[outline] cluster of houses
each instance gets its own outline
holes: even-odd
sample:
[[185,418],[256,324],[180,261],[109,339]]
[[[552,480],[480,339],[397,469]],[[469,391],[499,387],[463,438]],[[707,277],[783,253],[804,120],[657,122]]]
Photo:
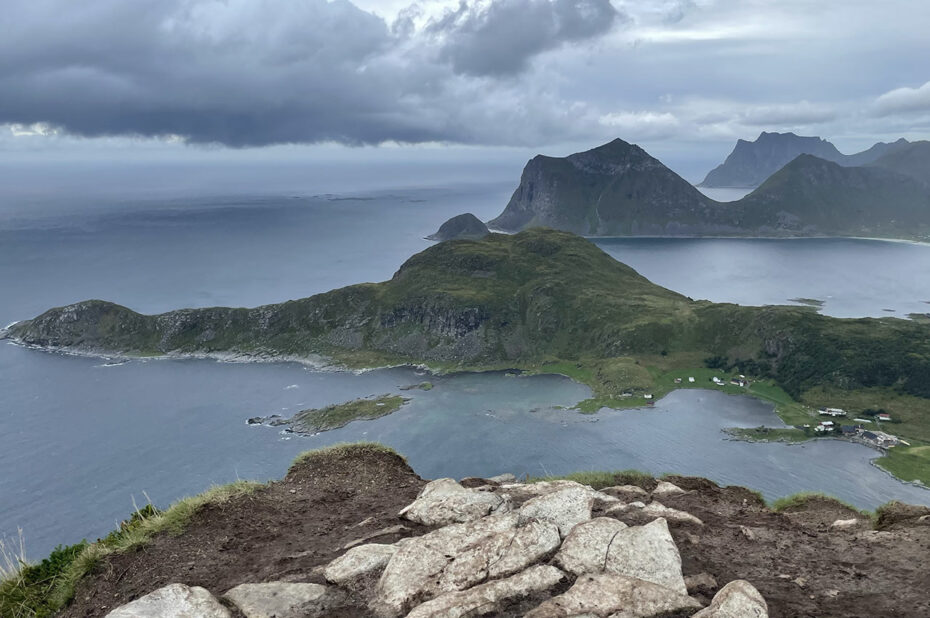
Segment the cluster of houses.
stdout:
[[[813,428],[814,432],[823,434],[838,433],[847,438],[879,448],[889,448],[902,444],[908,446],[910,445],[896,436],[878,430],[868,429],[862,424],[854,425],[837,425],[834,421],[829,420],[821,422]],[[818,413],[823,416],[844,417],[848,415],[844,410],[836,408],[821,408]],[[875,416],[879,421],[891,421],[890,414],[881,413]],[[810,429],[811,425],[803,425],[802,429]],[[871,422],[866,419],[854,419],[858,421]]]

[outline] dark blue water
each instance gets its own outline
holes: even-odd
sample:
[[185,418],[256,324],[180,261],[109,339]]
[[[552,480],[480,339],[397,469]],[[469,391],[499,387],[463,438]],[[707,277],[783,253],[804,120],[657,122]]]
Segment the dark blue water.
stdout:
[[[635,467],[655,472],[677,471],[754,487],[772,498],[803,490],[825,490],[866,508],[892,499],[928,503],[929,492],[894,481],[868,463],[877,453],[859,445],[825,441],[799,446],[750,444],[723,440],[722,427],[778,424],[770,406],[754,400],[698,391],[677,392],[647,411],[605,412],[592,418],[557,409],[587,397],[588,389],[559,377],[509,378],[496,374],[429,378],[437,385],[431,392],[406,391],[414,399],[397,414],[312,437],[288,437],[274,429],[244,425],[249,416],[283,413],[388,391],[425,379],[408,368],[359,374],[315,372],[296,364],[231,364],[208,361],[136,361],[109,367],[102,360],[53,355],[0,344],[0,537],[10,537],[22,526],[29,554],[38,558],[55,545],[103,535],[147,496],[158,505],[230,480],[279,478],[297,452],[338,441],[372,439],[398,447],[424,477],[513,473],[555,474],[574,470]],[[454,190],[426,189],[354,196],[359,199],[259,196],[130,202],[87,216],[60,204],[39,217],[0,217],[0,322],[7,323],[83,298],[107,298],[147,313],[184,306],[253,305],[300,297],[355,282],[387,279],[408,256],[430,244],[422,239],[448,217],[469,210],[485,220],[498,213],[511,188],[495,185]],[[658,282],[695,297],[751,303],[779,302],[798,296],[827,296],[825,310],[840,315],[885,315],[884,307],[909,312],[928,288],[920,273],[930,272],[930,247],[865,241],[704,241],[634,239],[599,243]]]

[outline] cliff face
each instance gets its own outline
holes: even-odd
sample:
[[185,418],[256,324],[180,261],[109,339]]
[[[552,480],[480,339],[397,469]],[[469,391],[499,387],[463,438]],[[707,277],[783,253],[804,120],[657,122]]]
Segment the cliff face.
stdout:
[[726,208],[703,195],[687,182],[639,147],[618,139],[595,149],[561,158],[538,156],[532,159],[525,168],[518,187],[501,215],[488,223],[490,227],[506,231],[515,231],[535,226],[544,226],[586,235],[646,235],[689,234],[723,232],[732,228],[733,222]]
[[851,155],[845,155],[837,150],[833,144],[821,138],[800,136],[790,133],[772,133],[762,132],[756,140],[751,142],[740,139],[724,163],[713,169],[699,186],[706,187],[757,187],[782,167],[800,155],[807,154],[845,166],[860,166],[870,164],[882,156],[901,148],[909,144],[903,138],[893,143],[879,143],[862,152]]

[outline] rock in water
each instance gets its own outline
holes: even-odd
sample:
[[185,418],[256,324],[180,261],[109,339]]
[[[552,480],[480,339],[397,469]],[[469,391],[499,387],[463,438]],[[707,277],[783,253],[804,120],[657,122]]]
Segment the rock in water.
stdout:
[[190,587],[184,584],[176,583],[164,587],[120,607],[107,614],[108,618],[231,618],[231,613],[208,591],[201,587]]
[[767,604],[765,600],[755,587],[745,580],[734,580],[723,587],[714,597],[710,606],[695,614],[692,618],[768,618]]
[[483,238],[490,233],[486,225],[474,215],[470,213],[465,213],[451,218],[442,224],[436,233],[426,237],[427,239],[441,241],[460,239],[479,239]]

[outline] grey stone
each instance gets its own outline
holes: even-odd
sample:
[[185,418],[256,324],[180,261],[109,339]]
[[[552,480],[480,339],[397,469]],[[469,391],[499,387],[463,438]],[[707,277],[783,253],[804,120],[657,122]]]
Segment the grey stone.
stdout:
[[524,503],[520,509],[521,522],[531,519],[536,519],[553,522],[558,526],[560,534],[564,539],[576,524],[590,520],[594,499],[594,491],[588,487],[582,486],[573,487],[569,486],[534,498]]
[[678,495],[686,493],[683,489],[667,481],[659,481],[657,487],[652,491],[652,495],[655,497]]
[[406,618],[459,618],[492,615],[498,614],[503,603],[513,601],[550,590],[559,584],[565,578],[565,574],[555,567],[544,565],[538,565],[505,579],[497,580],[479,585],[467,590],[448,593],[439,596],[416,607],[408,614]]
[[545,602],[527,614],[524,618],[552,618],[577,617],[583,615],[616,618],[645,618],[701,608],[700,604],[685,594],[679,593],[657,584],[636,578],[614,573],[599,573],[580,576],[568,591]]
[[694,614],[693,618],[768,618],[767,604],[765,600],[755,587],[745,580],[734,580],[723,587],[714,597],[710,606]]
[[231,613],[208,591],[201,587],[191,587],[175,582],[117,608],[107,614],[107,618],[231,618]]
[[708,573],[704,572],[696,575],[685,576],[684,579],[687,590],[689,594],[693,594],[699,592],[706,594],[717,590],[717,583],[714,577]]
[[446,567],[458,556],[483,540],[516,528],[519,518],[517,513],[488,516],[480,520],[446,526],[422,536],[405,539],[397,543],[398,549],[387,565],[378,582],[371,608],[378,617],[391,618],[401,615],[414,604],[439,592],[438,581]]
[[517,483],[517,477],[509,472],[504,474],[498,475],[486,478],[486,480],[496,483],[502,484],[509,483]]
[[416,500],[401,511],[399,515],[411,521],[431,526],[442,526],[454,523],[462,523],[475,520],[496,512],[505,512],[511,509],[509,496],[485,491],[478,491],[465,488],[451,478],[445,478],[430,482],[421,491]]
[[509,495],[515,500],[520,502],[551,493],[562,489],[571,488],[581,488],[593,492],[594,490],[589,487],[573,481],[567,480],[557,480],[553,481],[543,481],[531,483],[527,483],[503,484],[499,489]]
[[686,588],[681,570],[681,558],[664,518],[659,518],[643,526],[628,527],[613,518],[597,518],[588,522],[579,524],[565,540],[555,559],[557,564],[576,575],[606,571],[638,578],[664,586],[681,594],[686,594]]
[[324,576],[327,581],[338,585],[342,585],[360,578],[372,575],[383,570],[398,549],[396,545],[376,544],[365,544],[353,548],[338,558],[329,563],[324,571]]
[[642,498],[644,499],[648,497],[648,492],[642,488],[634,485],[624,485],[620,486],[614,486],[602,489],[601,492],[617,497],[623,500],[628,500],[632,498]]
[[344,599],[343,593],[318,584],[306,583],[269,582],[238,585],[224,595],[237,606],[246,618],[315,618],[325,616]]
[[642,508],[641,512],[646,515],[656,517],[662,517],[669,521],[673,521],[681,523],[688,523],[696,525],[703,525],[703,521],[691,514],[683,511],[667,507],[657,501],[653,501]]
[[856,528],[860,526],[861,520],[854,518],[850,518],[852,519],[836,520],[831,524],[831,529],[852,529]]
[[446,591],[462,590],[491,579],[495,579],[514,574],[551,555],[558,549],[561,541],[557,526],[551,522],[532,521],[523,526],[495,534],[481,540],[468,549],[456,556],[444,570],[439,582],[440,589]]

